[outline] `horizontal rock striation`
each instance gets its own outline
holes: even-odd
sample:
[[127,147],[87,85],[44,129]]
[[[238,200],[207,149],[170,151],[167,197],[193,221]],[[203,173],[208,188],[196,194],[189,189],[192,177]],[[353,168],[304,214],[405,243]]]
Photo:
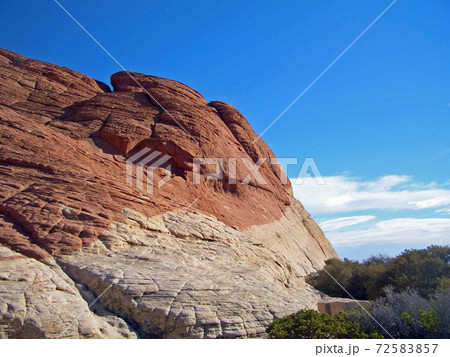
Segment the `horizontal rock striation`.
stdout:
[[75,283],[63,273],[59,266],[49,259],[45,264],[36,260],[16,253],[5,247],[0,247],[0,338],[136,338],[136,333],[129,327],[125,321],[107,311],[98,304],[94,307],[100,309],[96,315],[88,309],[88,304],[81,295]]
[[[4,337],[71,337],[79,338],[126,337],[247,337],[262,336],[268,323],[273,319],[306,307],[314,308],[320,296],[302,280],[306,274],[322,266],[325,260],[337,256],[327,239],[299,202],[294,199],[289,182],[283,183],[284,174],[269,147],[258,137],[242,114],[228,103],[206,101],[199,93],[179,82],[136,73],[118,72],[111,77],[112,90],[105,84],[66,68],[27,58],[7,50],[0,50],[0,251],[6,256],[0,256],[0,335]],[[127,182],[127,159],[146,148],[168,156],[170,167],[153,169],[154,182],[168,181],[151,193]],[[194,183],[196,173],[193,159],[202,157],[222,159],[223,180],[210,180],[205,175],[214,173],[216,165],[202,165],[199,185]],[[251,164],[260,166],[255,175]]]

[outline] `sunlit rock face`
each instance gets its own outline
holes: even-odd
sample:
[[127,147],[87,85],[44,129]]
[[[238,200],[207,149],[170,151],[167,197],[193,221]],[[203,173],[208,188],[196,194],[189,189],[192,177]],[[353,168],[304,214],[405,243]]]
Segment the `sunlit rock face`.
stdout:
[[[112,91],[105,84],[66,68],[27,58],[8,50],[0,50],[0,332],[3,337],[105,337],[260,337],[274,316],[280,317],[306,307],[314,309],[320,295],[303,281],[303,276],[323,265],[325,260],[337,256],[327,239],[299,202],[294,199],[289,183],[283,183],[284,174],[270,149],[255,133],[243,115],[231,105],[217,101],[208,103],[199,93],[179,82],[141,74],[120,72],[111,76]],[[166,183],[150,191],[127,181],[127,160],[144,148],[168,156],[168,166],[153,169],[153,181]],[[207,179],[205,174],[214,172],[217,165],[203,165],[196,171],[195,158],[215,158],[221,160],[222,180]],[[250,169],[261,160],[256,173]],[[88,308],[98,295],[96,303]]]

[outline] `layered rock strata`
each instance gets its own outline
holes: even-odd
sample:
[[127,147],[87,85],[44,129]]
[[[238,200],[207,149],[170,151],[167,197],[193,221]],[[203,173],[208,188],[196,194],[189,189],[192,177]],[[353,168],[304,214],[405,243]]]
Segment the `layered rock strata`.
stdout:
[[[66,68],[27,58],[8,50],[0,50],[0,332],[3,337],[64,337],[85,338],[120,337],[263,337],[267,324],[275,317],[280,317],[304,307],[315,308],[320,295],[305,283],[303,277],[323,265],[325,260],[337,256],[327,239],[299,202],[293,197],[291,188],[269,147],[260,139],[240,112],[224,102],[207,102],[199,93],[179,82],[136,73],[118,72],[111,77],[112,91],[105,84]],[[145,183],[151,169],[153,182],[166,182],[159,188],[138,187],[136,169],[127,178],[127,160],[143,150],[170,158],[164,167],[152,167],[149,161],[142,172]],[[217,165],[195,166],[195,158],[215,158],[220,160],[222,180],[211,179]]]

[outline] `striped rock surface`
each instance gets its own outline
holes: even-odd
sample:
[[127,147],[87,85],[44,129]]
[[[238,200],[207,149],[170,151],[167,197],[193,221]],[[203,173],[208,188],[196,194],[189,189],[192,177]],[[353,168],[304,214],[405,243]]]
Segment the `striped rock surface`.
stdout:
[[[323,266],[324,261],[337,255],[320,229],[293,195],[290,185],[270,149],[256,134],[242,114],[231,105],[219,101],[208,102],[198,92],[179,82],[137,73],[116,73],[111,78],[112,90],[105,84],[66,68],[27,58],[7,50],[0,50],[0,336],[41,338],[176,337],[263,337],[267,324],[275,317],[280,317],[306,307],[315,308],[320,295],[303,281],[305,275]],[[127,160],[143,150],[168,156],[165,168],[153,167],[150,161],[143,171],[143,188],[136,184],[136,169],[127,178]],[[210,179],[217,165],[204,165],[196,172],[195,158],[215,158],[220,160],[223,180]],[[144,185],[151,172],[154,183],[165,182],[161,187]]]

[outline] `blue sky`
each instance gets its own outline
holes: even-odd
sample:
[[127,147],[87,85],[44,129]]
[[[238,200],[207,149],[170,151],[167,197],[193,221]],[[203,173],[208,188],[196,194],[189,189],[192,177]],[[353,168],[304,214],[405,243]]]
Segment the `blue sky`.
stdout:
[[[315,219],[322,225],[341,256],[363,258],[376,253],[398,254],[402,249],[450,242],[450,183],[449,179],[450,149],[450,47],[450,1],[399,0],[263,137],[278,157],[314,158],[327,184],[320,187],[313,180],[294,187],[295,192]],[[208,100],[222,100],[233,104],[245,115],[257,132],[263,131],[392,1],[381,0],[249,1],[110,1],[106,2],[61,0],[61,4],[106,47],[126,69],[178,80],[199,91]],[[121,69],[51,0],[21,1],[6,1],[0,3],[0,46],[28,56],[65,66],[108,83],[110,75]],[[300,167],[293,167],[288,174],[295,178]]]

